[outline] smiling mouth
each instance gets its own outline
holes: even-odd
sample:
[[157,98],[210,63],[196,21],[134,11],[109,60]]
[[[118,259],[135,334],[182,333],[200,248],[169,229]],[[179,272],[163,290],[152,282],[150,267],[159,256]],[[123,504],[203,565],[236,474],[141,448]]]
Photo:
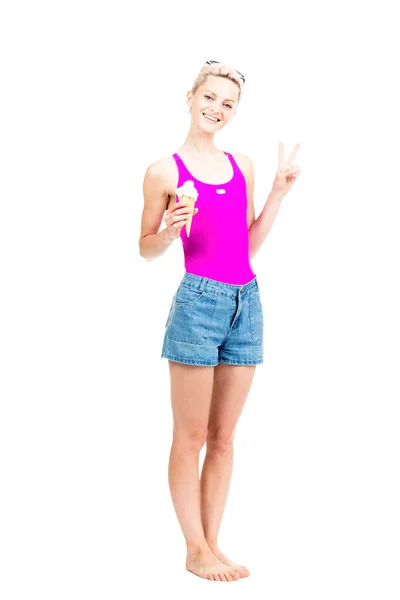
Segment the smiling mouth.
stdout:
[[207,115],[203,113],[202,113],[206,120],[211,123],[215,123],[220,122],[220,119],[215,120],[213,119],[209,119]]

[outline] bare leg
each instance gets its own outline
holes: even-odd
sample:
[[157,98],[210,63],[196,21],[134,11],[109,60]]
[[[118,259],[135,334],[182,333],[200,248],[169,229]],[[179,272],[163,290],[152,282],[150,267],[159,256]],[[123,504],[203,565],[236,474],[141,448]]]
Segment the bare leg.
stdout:
[[201,506],[199,472],[199,455],[207,437],[207,430],[214,375],[214,368],[190,365],[169,361],[171,381],[171,399],[173,414],[173,440],[171,448],[168,473],[171,495],[176,513],[187,544],[186,568],[200,577],[220,581],[230,581],[239,579],[235,569],[219,560],[211,551],[205,538],[201,518]]
[[225,556],[219,549],[217,545],[217,538],[229,489],[233,465],[233,441],[236,425],[241,414],[254,377],[256,366],[242,366],[230,365],[220,363],[214,370],[214,382],[208,427],[207,450],[201,476],[201,507],[204,532],[208,545],[216,557],[230,566],[235,566],[241,577],[249,576],[249,572],[247,568],[236,564]]

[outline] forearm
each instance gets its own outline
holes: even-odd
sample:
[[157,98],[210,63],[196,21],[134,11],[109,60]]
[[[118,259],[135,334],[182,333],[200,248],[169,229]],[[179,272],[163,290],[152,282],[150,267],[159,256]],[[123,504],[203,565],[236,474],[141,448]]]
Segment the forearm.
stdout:
[[280,207],[283,196],[279,196],[275,195],[271,192],[268,197],[264,207],[257,219],[255,219],[249,229],[249,250],[250,258],[253,258],[258,251],[265,240],[272,226]]
[[173,243],[174,239],[171,239],[168,233],[168,229],[166,228],[155,234],[151,234],[144,237],[140,239],[139,243],[140,255],[147,260],[150,261],[162,255],[169,247]]

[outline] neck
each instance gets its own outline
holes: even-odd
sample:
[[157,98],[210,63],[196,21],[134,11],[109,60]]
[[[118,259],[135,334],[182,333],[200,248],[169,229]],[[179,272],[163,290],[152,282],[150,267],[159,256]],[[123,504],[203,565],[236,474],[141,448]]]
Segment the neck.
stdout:
[[185,141],[180,150],[184,151],[186,155],[192,158],[210,157],[214,157],[222,152],[214,145],[214,134],[209,134],[197,126],[192,122],[191,126],[188,133]]

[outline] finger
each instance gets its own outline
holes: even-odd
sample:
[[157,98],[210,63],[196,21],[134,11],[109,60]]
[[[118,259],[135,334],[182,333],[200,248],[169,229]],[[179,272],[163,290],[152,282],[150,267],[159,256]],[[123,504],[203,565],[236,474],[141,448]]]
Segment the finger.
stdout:
[[186,203],[182,204],[178,203],[177,204],[173,206],[172,211],[183,210],[192,210],[193,206],[192,204]]
[[175,209],[173,212],[173,214],[189,214],[191,211],[192,210],[191,207],[186,207],[179,209]]
[[170,229],[172,229],[174,231],[179,231],[185,224],[186,223],[181,223],[179,222],[172,225],[171,225]]
[[300,146],[300,144],[296,144],[289,157],[288,162],[291,165],[295,157]]
[[185,214],[178,216],[173,216],[172,219],[173,222],[178,222],[183,220],[187,220],[189,215]]
[[284,160],[284,147],[283,142],[280,142],[279,145],[279,165],[283,164]]

